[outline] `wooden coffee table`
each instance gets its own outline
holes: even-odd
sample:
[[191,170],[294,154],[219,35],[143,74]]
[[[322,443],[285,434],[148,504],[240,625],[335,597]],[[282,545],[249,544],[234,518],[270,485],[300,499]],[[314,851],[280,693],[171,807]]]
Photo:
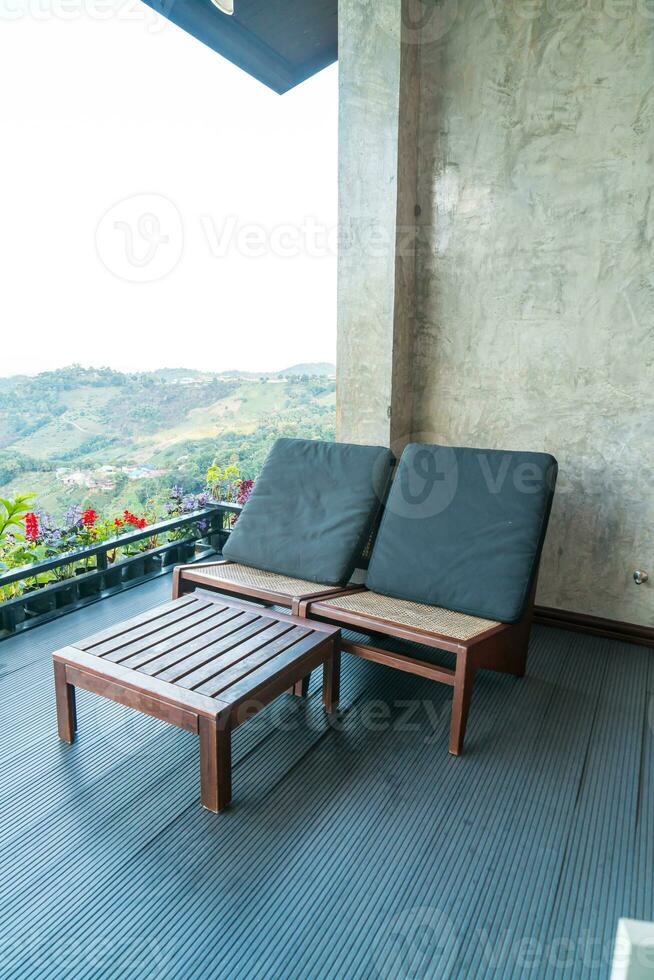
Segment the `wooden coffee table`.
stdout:
[[324,664],[323,703],[330,714],[338,705],[340,629],[199,591],[163,605],[56,652],[53,656],[59,737],[72,744],[76,732],[75,687],[79,687],[200,735],[201,796],[203,805],[216,813],[231,802],[231,732],[319,665]]

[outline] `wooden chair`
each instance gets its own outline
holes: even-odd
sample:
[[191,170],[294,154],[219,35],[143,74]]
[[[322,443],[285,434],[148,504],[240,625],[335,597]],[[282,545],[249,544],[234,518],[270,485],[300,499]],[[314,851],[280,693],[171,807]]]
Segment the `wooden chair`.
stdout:
[[[351,654],[443,683],[454,688],[448,751],[461,755],[476,672],[484,668],[522,676],[525,672],[539,563],[553,498],[558,464],[549,454],[449,448],[414,444],[407,447],[399,464],[372,553],[366,588],[351,589],[338,595],[299,599],[296,614],[369,634],[370,644],[345,639],[342,649]],[[456,656],[455,669],[436,665],[416,657],[386,649],[374,644],[376,634],[448,651]]]
[[[266,460],[261,474],[223,550],[224,561],[180,566],[174,570],[173,598],[199,588],[265,604],[286,607],[295,615],[300,606],[315,597],[327,597],[343,592],[376,528],[388,488],[393,462],[392,454],[386,448],[284,438],[276,441]],[[296,695],[306,694],[309,677],[294,687]]]
[[448,751],[455,756],[462,753],[468,715],[476,673],[480,668],[491,669],[521,677],[525,675],[530,631],[533,615],[533,592],[524,615],[518,624],[506,624],[458,613],[434,606],[397,599],[364,589],[353,589],[335,596],[300,600],[295,614],[368,634],[393,637],[456,654],[456,669],[452,669],[365,643],[343,639],[342,650],[359,657],[452,686],[453,698]]

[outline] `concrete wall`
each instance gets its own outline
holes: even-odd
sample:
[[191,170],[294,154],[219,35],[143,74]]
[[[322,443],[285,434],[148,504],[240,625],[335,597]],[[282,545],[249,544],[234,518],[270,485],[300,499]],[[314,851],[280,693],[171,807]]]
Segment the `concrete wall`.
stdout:
[[401,28],[400,9],[396,0],[380,0],[379,4],[387,29],[381,29],[372,9],[374,1],[347,0],[339,6],[339,211],[337,405],[337,424],[342,440],[387,445],[390,439],[389,407],[391,403],[395,277],[394,247],[397,212],[397,182],[401,61],[399,39]]
[[[552,451],[561,463],[560,483],[544,556],[538,599],[544,605],[648,625],[654,624],[654,191],[654,4],[643,0],[492,0],[425,0],[425,16],[404,39],[419,49],[417,204],[420,210],[416,264],[415,319],[411,349],[412,379],[404,394],[412,406],[412,437],[453,444]],[[348,153],[342,157],[341,181],[354,181],[365,198],[370,174],[355,171]],[[360,431],[347,397],[341,399],[341,425],[351,439]],[[355,344],[370,357],[366,323],[361,321]],[[652,582],[636,587],[631,575],[638,566],[649,570]],[[341,332],[341,356],[346,356],[355,326],[350,323]],[[341,289],[341,310],[348,303],[348,290]],[[360,276],[365,275],[365,256],[360,256]]]
[[415,248],[405,248],[406,226],[413,223],[417,184],[420,51],[414,43],[402,43],[407,25],[419,11],[420,0],[339,0],[340,115],[339,194],[340,230],[338,276],[337,426],[342,440],[385,445],[398,444],[411,426],[411,402],[405,397],[411,378],[415,293]]

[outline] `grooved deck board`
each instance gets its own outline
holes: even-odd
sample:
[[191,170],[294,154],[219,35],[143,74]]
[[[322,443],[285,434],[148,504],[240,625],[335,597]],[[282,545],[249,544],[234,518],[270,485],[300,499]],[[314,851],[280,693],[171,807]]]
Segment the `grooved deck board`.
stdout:
[[[74,747],[60,745],[55,732],[51,651],[130,617],[141,617],[170,596],[170,578],[164,577],[0,643],[0,813],[0,976],[46,978],[276,976],[295,978],[404,976],[450,978],[609,978],[608,957],[619,915],[654,919],[654,658],[648,649],[536,627],[525,680],[481,672],[471,710],[465,756],[455,760],[446,753],[451,689],[344,655],[341,723],[330,727],[320,705],[318,672],[307,704],[282,696],[234,734],[235,805],[219,818],[198,807],[197,740],[193,735],[79,691],[80,735]],[[569,963],[554,967],[555,940],[568,936],[573,944]],[[520,959],[522,943],[532,939],[538,952],[528,969]],[[181,648],[201,663],[204,633]],[[596,942],[600,963],[583,962],[589,939]]]

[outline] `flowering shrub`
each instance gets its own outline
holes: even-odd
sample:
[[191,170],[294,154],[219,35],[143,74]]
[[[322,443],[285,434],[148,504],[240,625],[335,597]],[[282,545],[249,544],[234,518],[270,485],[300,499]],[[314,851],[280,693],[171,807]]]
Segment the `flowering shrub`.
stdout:
[[[120,545],[120,537],[135,530],[144,530],[162,519],[149,504],[141,515],[126,509],[116,517],[104,517],[94,508],[71,507],[60,523],[39,509],[29,509],[34,495],[22,495],[11,501],[0,498],[0,571],[27,566],[45,559],[77,551],[86,547],[115,539],[117,544],[106,552],[110,564],[119,559],[119,551],[124,557],[155,549],[160,543],[161,536],[165,542],[181,540],[189,537],[188,527],[176,528],[161,535],[155,534],[130,544]],[[165,517],[179,517],[206,509],[216,501],[245,503],[252,491],[253,481],[241,479],[238,468],[230,465],[223,470],[214,465],[207,473],[207,489],[199,494],[186,493],[181,486],[172,486],[164,505]],[[0,587],[0,602],[14,596],[52,582],[72,577],[79,571],[94,567],[95,558],[84,558],[9,586]],[[198,519],[195,523],[199,537],[209,530],[209,520]]]
[[[255,481],[241,478],[239,468],[233,464],[222,469],[216,465],[209,467],[206,477],[208,490],[214,500],[228,502],[234,502],[244,505],[250,497]],[[230,520],[231,527],[235,524],[238,515],[233,515]]]
[[242,479],[238,467],[232,464],[223,469],[216,465],[209,467],[206,477],[208,490],[214,500],[232,502],[245,503],[251,492],[254,481]]

